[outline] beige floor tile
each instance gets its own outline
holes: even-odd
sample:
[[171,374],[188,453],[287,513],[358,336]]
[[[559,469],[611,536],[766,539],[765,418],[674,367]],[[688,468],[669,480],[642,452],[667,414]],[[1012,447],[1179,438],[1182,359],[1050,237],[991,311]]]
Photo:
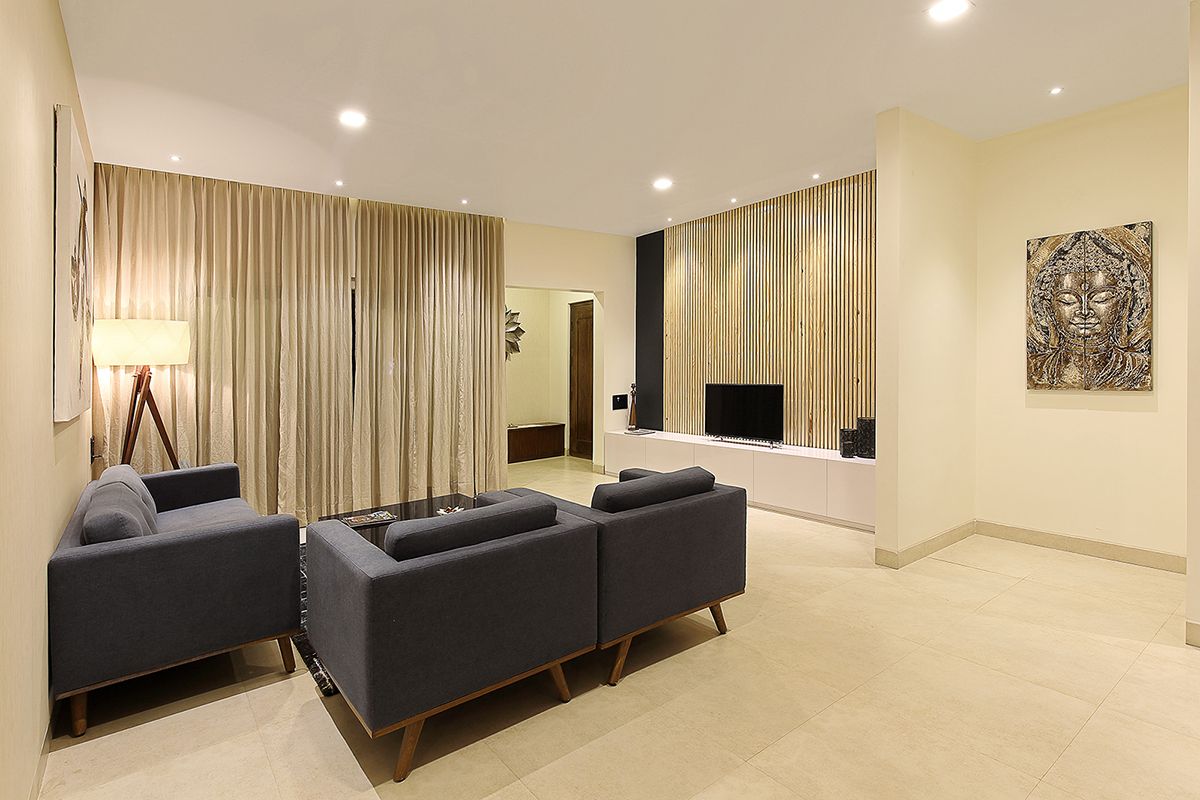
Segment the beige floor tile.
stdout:
[[[390,773],[377,779],[375,789],[380,800],[481,800],[505,790],[509,797],[520,798],[529,796],[519,792],[522,787],[513,774],[482,740],[430,761],[423,760],[420,747],[417,753],[417,767],[404,782],[398,783],[392,782]],[[386,751],[392,764],[400,746],[400,736],[393,736],[379,742],[390,741]]]
[[[734,632],[724,636],[717,635],[712,627],[685,619],[661,627],[640,635],[634,639],[627,658],[624,676],[617,688],[636,691],[657,707],[718,677],[734,674],[748,675],[764,661],[763,656],[753,649],[739,642]],[[606,661],[615,656],[615,647],[602,653]]]
[[1050,549],[981,535],[973,535],[935,552],[931,558],[977,568],[1018,578],[1028,577],[1038,567],[1053,561],[1059,553]]
[[732,632],[737,641],[755,649],[763,654],[844,692],[849,692],[916,649],[916,643],[879,630],[855,626],[838,619],[815,615],[802,607],[786,611]]
[[974,614],[929,641],[929,647],[1024,679],[1096,705],[1100,704],[1138,657],[1137,651],[1111,644],[1097,637],[1048,627],[1005,617]]
[[692,800],[798,800],[797,795],[753,766],[746,764],[734,770],[713,784],[693,796]]
[[1189,664],[1180,659],[1162,655],[1155,651],[1144,652],[1116,686],[1103,705],[1105,709],[1118,712],[1200,739],[1200,659]]
[[1128,605],[1111,600],[1029,581],[1023,581],[980,608],[979,613],[1006,617],[1044,625],[1049,627],[1104,637],[1106,641],[1140,651],[1154,638],[1169,615],[1165,613]]
[[1030,796],[1028,800],[1082,800],[1081,798],[1064,791],[1042,781]]
[[1153,653],[1165,658],[1176,660],[1180,663],[1194,665],[1200,667],[1200,648],[1186,644],[1186,619],[1182,616],[1173,616],[1167,620],[1146,649],[1147,653]]
[[1186,576],[1171,572],[1080,555],[1063,553],[1052,563],[1048,562],[1035,568],[1028,577],[1033,581],[1171,614],[1177,609],[1185,594]]
[[105,735],[96,729],[90,729],[87,738],[76,740],[63,738],[54,742],[55,747],[48,756],[42,798],[57,798],[89,786],[98,786],[150,770],[164,769],[177,759],[256,732],[255,721],[245,697],[239,695],[185,710]]
[[939,736],[905,718],[864,702],[855,694],[843,699],[753,758],[749,763],[808,800],[1025,800],[1038,781],[1034,778],[978,753],[957,742]]
[[878,575],[905,588],[935,596],[963,609],[973,610],[1015,585],[1020,579],[950,562],[927,558],[916,562],[899,570],[881,569]]
[[175,800],[208,800],[215,797],[235,797],[247,800],[277,800],[278,796],[274,777],[261,740],[257,732],[253,731],[206,747],[199,747],[168,760],[160,760],[144,769],[126,774],[105,783],[99,783],[84,775],[75,788],[51,796],[80,800],[159,800],[166,797]]
[[245,696],[258,725],[262,726],[281,721],[299,713],[306,703],[320,702],[322,695],[307,670],[298,669],[289,679],[250,687]]
[[939,597],[905,588],[881,577],[864,576],[830,590],[804,603],[801,607],[807,612],[878,630],[919,643],[927,641],[947,627],[960,621],[968,612]]
[[1095,705],[962,659],[925,648],[907,657],[856,691],[855,696],[929,729],[1030,775],[1043,776],[1095,710]]
[[367,734],[355,720],[353,726],[337,726],[330,710],[346,706],[340,697],[324,701],[314,698],[303,703],[296,712],[262,725],[259,729],[283,800],[337,800],[355,797],[372,788],[372,782],[356,760],[353,745],[369,741]]
[[1157,800],[1195,800],[1200,790],[1200,741],[1107,709],[1102,708],[1088,723],[1045,777],[1045,782],[1086,800],[1128,800],[1132,798],[1153,798]]
[[540,800],[638,800],[642,798],[658,800],[685,800],[744,764],[742,760],[713,742],[710,737],[694,730],[662,708],[646,714],[526,777],[523,781]]
[[519,781],[511,784],[487,796],[484,800],[537,800],[536,796],[522,783]]
[[798,671],[763,656],[751,669],[719,675],[696,688],[669,701],[664,707],[692,729],[708,736],[711,740],[744,759],[749,758],[840,698],[844,693]]

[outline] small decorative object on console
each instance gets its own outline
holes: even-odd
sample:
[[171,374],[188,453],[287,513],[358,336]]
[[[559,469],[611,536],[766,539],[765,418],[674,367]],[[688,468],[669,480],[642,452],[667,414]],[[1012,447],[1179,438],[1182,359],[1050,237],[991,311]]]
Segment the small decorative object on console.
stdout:
[[876,446],[876,430],[875,417],[859,417],[857,421],[857,432],[856,436],[857,446],[857,453],[858,457],[874,459]]
[[396,514],[386,511],[377,511],[370,513],[342,518],[342,522],[352,527],[370,524],[377,524],[383,522],[393,521],[397,520]]
[[852,458],[856,456],[857,452],[857,432],[855,428],[842,428],[840,431],[840,453],[843,458]]
[[465,509],[461,506],[450,507],[438,508],[435,512],[439,515],[447,515],[463,511]]
[[639,436],[654,433],[654,431],[649,429],[642,429],[637,426],[636,391],[636,383],[631,383],[631,388],[629,398],[629,418],[625,434]]

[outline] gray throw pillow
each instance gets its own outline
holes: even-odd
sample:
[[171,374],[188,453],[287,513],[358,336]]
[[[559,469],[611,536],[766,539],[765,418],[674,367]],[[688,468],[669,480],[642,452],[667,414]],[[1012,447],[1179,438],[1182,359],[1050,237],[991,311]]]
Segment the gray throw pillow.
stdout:
[[156,504],[152,495],[142,479],[130,465],[122,464],[106,468],[98,480],[98,484],[102,486],[115,482],[121,483],[127,486],[140,498],[152,515],[157,515]]
[[146,520],[146,509],[132,489],[122,483],[115,482],[95,488],[84,516],[82,536],[82,541],[85,545],[149,535],[154,532]]
[[551,526],[556,523],[557,508],[552,501],[541,497],[525,497],[489,506],[480,507],[438,517],[393,523],[385,533],[384,551],[397,560],[405,560],[473,545]]
[[691,467],[674,472],[631,477],[618,483],[600,484],[593,492],[592,507],[597,510],[614,513],[636,509],[711,491],[715,484],[715,476],[700,467]]

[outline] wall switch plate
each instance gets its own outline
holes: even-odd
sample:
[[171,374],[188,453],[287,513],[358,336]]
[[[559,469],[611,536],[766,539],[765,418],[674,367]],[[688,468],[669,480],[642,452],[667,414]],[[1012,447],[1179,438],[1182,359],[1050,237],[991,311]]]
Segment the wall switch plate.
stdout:
[[628,394],[615,394],[612,399],[612,410],[623,410],[628,408]]

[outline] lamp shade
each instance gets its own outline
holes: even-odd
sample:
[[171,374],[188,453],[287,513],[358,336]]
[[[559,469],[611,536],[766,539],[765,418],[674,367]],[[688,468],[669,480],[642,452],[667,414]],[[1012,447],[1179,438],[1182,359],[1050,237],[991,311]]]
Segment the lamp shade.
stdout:
[[102,319],[94,321],[92,349],[94,363],[98,366],[153,366],[187,364],[189,359],[190,345],[190,332],[189,323],[185,321],[141,319]]

